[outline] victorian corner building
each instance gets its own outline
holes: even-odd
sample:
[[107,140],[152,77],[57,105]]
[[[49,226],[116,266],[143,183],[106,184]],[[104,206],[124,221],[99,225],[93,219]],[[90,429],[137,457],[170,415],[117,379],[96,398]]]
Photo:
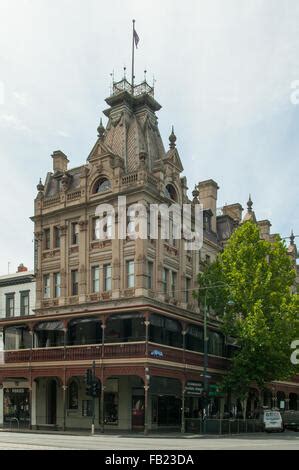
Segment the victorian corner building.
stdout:
[[[90,427],[93,400],[86,394],[85,373],[94,360],[100,390],[95,402],[95,425],[97,429],[127,430],[184,429],[184,418],[195,418],[203,407],[201,397],[204,365],[203,315],[191,293],[197,288],[196,277],[206,263],[213,261],[236,227],[244,220],[252,219],[260,226],[261,237],[271,240],[270,221],[257,221],[250,199],[244,216],[241,204],[237,203],[217,209],[218,184],[212,180],[199,182],[193,192],[193,200],[188,199],[186,178],[182,177],[183,167],[176,145],[176,136],[172,130],[166,150],[160,136],[156,114],[161,107],[154,97],[154,90],[145,82],[133,88],[125,79],[114,84],[104,113],[108,120],[106,128],[100,122],[97,140],[86,161],[79,167],[69,169],[67,156],[60,150],[52,154],[53,169],[38,186],[34,212],[36,303],[33,314],[6,317],[0,320],[3,343],[3,358],[0,368],[0,419],[4,425],[17,418],[21,426],[86,429]],[[194,206],[200,202],[204,208],[204,242],[201,251],[185,251],[185,240],[175,240],[170,229],[168,240],[159,239],[99,239],[96,207],[104,202],[115,207],[117,224],[118,196],[126,196],[127,205],[142,202],[147,208],[151,204],[189,203]],[[217,386],[228,367],[235,345],[221,334],[217,317],[210,316],[208,320],[208,367],[210,394],[209,415],[216,417],[227,416],[230,411],[242,411],[238,397],[217,394]],[[299,377],[287,383],[272,383],[263,397],[264,404],[277,405],[283,400],[286,407],[297,409],[299,405]],[[248,413],[257,406],[258,391],[251,388],[248,403]],[[292,238],[288,252],[296,264],[296,247]]]

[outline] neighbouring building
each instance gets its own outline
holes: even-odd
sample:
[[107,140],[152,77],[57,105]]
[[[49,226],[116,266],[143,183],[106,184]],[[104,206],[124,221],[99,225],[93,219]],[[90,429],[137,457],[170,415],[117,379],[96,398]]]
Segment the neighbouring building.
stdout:
[[[25,411],[19,406],[16,411],[17,417],[34,427],[86,428],[90,426],[92,402],[86,392],[84,374],[94,360],[101,390],[95,404],[96,428],[134,430],[184,428],[183,409],[188,417],[197,416],[202,407],[201,400],[203,365],[203,315],[192,295],[198,273],[206,263],[213,261],[236,227],[245,219],[255,217],[250,198],[244,219],[241,204],[228,205],[217,211],[218,184],[212,180],[202,181],[195,187],[190,201],[186,183],[173,129],[169,138],[169,148],[165,150],[159,131],[156,113],[161,107],[154,97],[154,89],[145,82],[133,87],[125,80],[115,83],[104,114],[109,119],[106,128],[100,123],[96,142],[86,161],[80,167],[70,168],[68,157],[60,150],[52,154],[53,170],[38,185],[33,218],[35,237],[36,305],[33,317],[3,318],[0,323],[4,336],[4,360],[0,368],[0,378],[4,390],[11,390],[9,400],[25,389],[30,407]],[[96,211],[99,204],[111,204],[115,209],[115,222],[117,231],[120,218],[118,196],[126,196],[127,204],[140,203],[147,208],[152,204],[189,203],[194,208],[199,202],[203,204],[204,245],[200,251],[185,250],[185,241],[174,238],[175,225],[170,217],[168,240],[150,238],[133,240],[128,237],[111,239],[112,219],[106,214],[106,239],[99,238],[101,220]],[[232,407],[241,406],[237,402],[217,394],[217,384],[228,365],[234,346],[219,331],[218,318],[210,317],[208,322],[209,342],[209,382],[215,389],[210,405],[210,414],[220,417]],[[299,382],[273,384],[264,402],[280,400],[282,392],[289,406],[296,407],[299,396]],[[11,331],[23,335],[26,341],[13,348],[8,340]],[[270,221],[260,221],[261,235],[270,239]],[[248,407],[255,407],[256,396],[253,390]]]
[[[16,273],[9,274],[0,276],[0,319],[16,319],[29,317],[33,315],[33,310],[35,306],[35,297],[36,289],[34,272],[29,270],[22,264],[20,264]],[[14,381],[7,380],[2,386],[0,390],[0,422],[8,423],[11,418],[15,416],[16,409],[22,407],[25,411],[26,419],[24,424],[28,426],[29,406],[29,394],[27,382],[23,388],[22,383],[18,382],[17,388]],[[31,347],[31,337],[27,331],[18,327],[18,322],[15,325],[5,330],[5,347],[9,350],[21,350]],[[3,330],[1,329],[0,333],[1,367],[5,359],[3,352]]]

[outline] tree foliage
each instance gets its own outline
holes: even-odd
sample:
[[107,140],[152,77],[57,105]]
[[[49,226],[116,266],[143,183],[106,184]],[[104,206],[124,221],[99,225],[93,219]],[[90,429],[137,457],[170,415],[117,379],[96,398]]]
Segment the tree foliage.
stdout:
[[270,381],[287,379],[293,375],[296,371],[290,360],[290,343],[299,337],[298,324],[298,295],[291,294],[296,274],[290,258],[287,253],[284,242],[277,236],[272,242],[261,239],[258,226],[249,220],[238,228],[233,234],[224,249],[215,262],[208,266],[199,276],[199,299],[202,305],[206,301],[207,308],[213,310],[221,319],[222,329],[224,334],[235,337],[239,346],[232,359],[231,367],[224,381],[226,387],[236,392],[241,397],[246,395],[249,385],[254,383],[261,389]]

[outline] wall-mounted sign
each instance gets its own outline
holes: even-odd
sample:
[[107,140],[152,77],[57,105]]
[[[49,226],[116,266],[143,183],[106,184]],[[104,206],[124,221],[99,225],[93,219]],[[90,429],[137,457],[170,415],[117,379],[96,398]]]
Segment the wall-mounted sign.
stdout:
[[152,350],[150,353],[151,356],[158,358],[162,358],[163,356],[163,352],[159,350],[155,349],[156,350]]
[[185,387],[185,394],[190,396],[191,395],[195,396],[199,396],[202,394],[204,387],[203,389],[203,385],[201,382],[191,381],[187,381]]

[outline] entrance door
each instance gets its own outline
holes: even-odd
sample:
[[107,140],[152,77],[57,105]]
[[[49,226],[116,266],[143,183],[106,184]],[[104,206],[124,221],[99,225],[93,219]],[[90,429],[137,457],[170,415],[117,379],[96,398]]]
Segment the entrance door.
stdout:
[[143,430],[144,426],[144,417],[145,417],[144,413],[145,403],[144,396],[133,396],[132,399],[132,429],[139,430]]
[[56,380],[53,379],[48,382],[47,389],[47,424],[56,424],[56,418],[57,398],[57,384]]

